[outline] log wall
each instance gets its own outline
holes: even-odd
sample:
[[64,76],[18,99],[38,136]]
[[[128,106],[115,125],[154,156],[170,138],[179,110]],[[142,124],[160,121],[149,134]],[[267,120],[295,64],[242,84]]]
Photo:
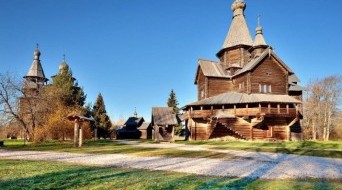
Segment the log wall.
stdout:
[[287,88],[288,86],[288,73],[273,57],[269,58],[267,57],[255,68],[256,69],[251,72],[251,93],[259,93],[259,84],[265,85],[271,85],[272,89],[271,90],[271,94],[288,94]]
[[232,81],[231,81],[227,79],[215,78],[208,78],[208,97],[210,97],[218,95],[223,93],[228,92],[233,90],[233,85]]
[[232,64],[237,64],[241,66],[242,67],[247,64],[248,60],[249,60],[251,55],[246,48],[241,48],[243,47],[239,48],[238,48],[226,51],[221,55],[220,60],[223,64],[227,67]]
[[198,96],[198,100],[204,99],[205,97],[205,92],[206,94],[205,87],[205,82],[206,78],[203,73],[202,68],[201,70],[200,68],[198,77],[197,82],[197,86]]

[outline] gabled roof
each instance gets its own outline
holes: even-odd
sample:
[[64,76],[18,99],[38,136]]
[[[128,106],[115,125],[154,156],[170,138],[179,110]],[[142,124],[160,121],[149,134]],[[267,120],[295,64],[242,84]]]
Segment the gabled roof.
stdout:
[[176,115],[173,109],[174,108],[166,107],[153,107],[152,110],[152,123],[155,125],[176,125],[178,124],[178,120]]
[[195,79],[195,83],[196,85],[197,81],[200,69],[201,69],[204,75],[204,76],[209,77],[228,78],[230,78],[230,76],[225,73],[227,72],[225,72],[222,64],[218,62],[207,60],[200,59],[198,62],[198,66]]
[[253,70],[255,67],[261,63],[263,59],[270,55],[274,57],[280,64],[285,69],[290,73],[292,74],[293,72],[280,58],[276,55],[274,51],[269,47],[270,48],[265,49],[263,53],[259,56],[254,58],[249,62],[240,70],[235,73],[234,76],[236,76],[246,72],[249,71]]
[[151,122],[145,122],[137,129],[142,130],[146,130],[151,126]]
[[299,78],[294,74],[290,75],[289,74],[288,81],[291,85],[292,84],[294,83],[301,82]]
[[304,88],[298,85],[291,84],[289,87],[289,91],[303,91],[304,89]]
[[229,92],[208,98],[195,102],[189,104],[186,106],[190,106],[211,105],[219,105],[236,104],[257,103],[301,103],[300,101],[288,95],[263,94],[250,94],[234,92]]
[[141,122],[145,122],[144,121],[143,117],[130,117],[125,123],[126,126],[138,126]]

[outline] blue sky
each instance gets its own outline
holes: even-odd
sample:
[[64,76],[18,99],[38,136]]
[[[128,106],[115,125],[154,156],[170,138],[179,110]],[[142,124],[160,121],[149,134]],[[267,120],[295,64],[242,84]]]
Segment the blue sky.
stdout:
[[[107,110],[112,119],[116,120],[120,117],[129,118],[136,106],[138,114],[150,120],[151,106],[165,106],[171,89],[174,89],[181,106],[196,99],[196,87],[193,83],[198,59],[203,58],[217,60],[215,54],[219,51],[231,23],[232,13],[230,9],[233,0],[97,0],[0,0],[0,72],[10,72],[23,77],[31,65],[36,42],[40,44],[41,58],[46,76],[50,77],[56,73],[65,53],[66,59],[80,85],[84,88],[88,102],[94,102],[99,92],[103,94]],[[341,74],[342,66],[340,55],[341,46],[342,16],[342,0],[291,0],[281,1],[259,0],[246,0],[247,6],[245,13],[249,28],[254,37],[258,14],[260,14],[266,42],[274,47],[276,52],[297,74],[305,85],[309,80],[335,74]]]

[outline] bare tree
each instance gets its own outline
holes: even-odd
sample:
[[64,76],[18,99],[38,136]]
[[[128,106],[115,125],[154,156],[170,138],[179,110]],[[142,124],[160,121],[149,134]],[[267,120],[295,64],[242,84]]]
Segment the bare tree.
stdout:
[[306,96],[304,102],[304,121],[307,128],[311,128],[312,139],[316,140],[318,136],[321,140],[327,141],[329,140],[330,134],[333,128],[337,122],[338,105],[342,104],[341,103],[342,93],[342,76],[334,75],[335,76],[330,76],[323,79],[312,82],[311,81],[307,87]]
[[[38,121],[37,112],[37,102],[34,98],[30,97],[24,92],[23,87],[23,83],[19,80],[7,73],[2,75],[0,72],[0,116],[4,122],[17,122],[24,130],[24,143],[26,143],[26,140],[32,138],[34,129],[37,125]],[[24,105],[21,101],[25,101],[25,106],[21,106]]]

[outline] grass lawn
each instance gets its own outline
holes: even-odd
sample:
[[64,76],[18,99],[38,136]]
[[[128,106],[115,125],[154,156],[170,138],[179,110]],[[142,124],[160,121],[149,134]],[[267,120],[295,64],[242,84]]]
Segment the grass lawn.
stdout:
[[5,145],[4,149],[13,150],[21,150],[44,151],[69,152],[76,153],[106,154],[132,154],[138,156],[147,156],[145,157],[153,156],[176,157],[187,157],[194,158],[192,157],[203,158],[209,158],[232,159],[237,158],[236,156],[225,153],[214,152],[210,151],[196,151],[196,153],[193,151],[172,149],[146,148],[139,147],[139,148],[129,145],[121,144],[117,142],[113,141],[107,141],[103,140],[97,141],[85,141],[83,148],[74,148],[71,141],[49,141],[49,142],[34,144],[36,143],[28,143],[25,147],[22,140],[5,140]]
[[38,161],[0,160],[0,185],[1,189],[151,189],[155,190],[162,189],[273,189],[315,189],[319,190],[330,189],[342,189],[342,183],[338,181],[332,180],[307,179],[289,180],[266,180],[242,178],[227,178],[200,176],[189,174],[171,172],[142,170],[134,169],[112,168],[81,166],[74,166],[69,164],[53,162]]
[[338,158],[342,158],[342,141],[338,141],[320,142],[312,141],[290,142],[261,142],[253,141],[255,142],[237,141],[228,141],[224,142],[218,141],[177,141],[177,143],[185,144],[198,145],[207,145],[214,149],[241,150],[247,151],[262,152],[284,153],[291,154],[303,155],[312,156],[327,157]]
[[[209,151],[196,151],[196,155],[193,151],[186,150],[168,149],[133,147],[135,146],[122,144],[114,141],[107,141],[103,140],[99,141],[86,141],[83,148],[73,148],[72,141],[59,142],[61,141],[51,141],[38,144],[30,143],[23,147],[23,140],[4,140],[5,149],[18,150],[28,150],[47,151],[68,152],[83,153],[106,154],[112,154],[116,153],[127,154],[133,154],[139,156],[155,156],[178,157],[197,157],[218,158],[229,159],[236,158],[235,156],[224,153]],[[265,152],[282,153],[302,155],[338,158],[342,158],[342,141],[318,142],[311,141],[291,142],[256,142],[234,141],[228,141],[224,142],[220,141],[176,141],[176,143],[184,144],[208,146],[210,149],[239,150],[259,152]],[[153,141],[136,141],[138,142],[153,143]]]

